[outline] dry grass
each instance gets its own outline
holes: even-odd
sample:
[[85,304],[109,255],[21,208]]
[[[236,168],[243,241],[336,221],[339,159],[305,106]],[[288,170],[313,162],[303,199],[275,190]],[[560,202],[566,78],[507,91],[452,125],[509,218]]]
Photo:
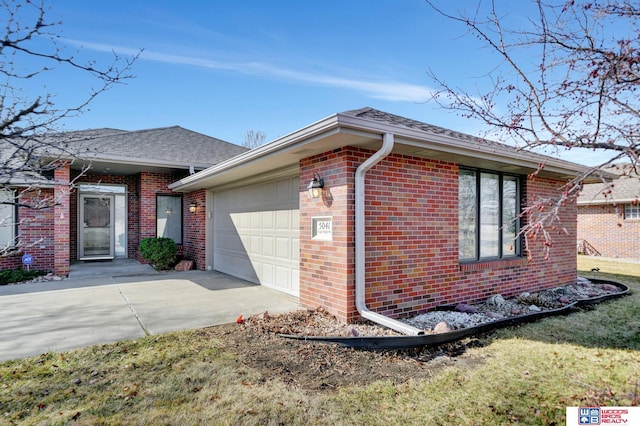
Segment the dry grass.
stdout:
[[[581,257],[579,266],[585,276],[592,276],[591,268],[599,267],[598,277],[615,279],[630,285],[634,292],[631,296],[602,303],[590,309],[484,335],[469,341],[465,353],[454,357],[440,357],[421,366],[432,370],[432,375],[397,383],[372,377],[369,385],[359,386],[345,385],[331,392],[312,391],[301,387],[289,386],[279,377],[246,366],[231,341],[202,330],[161,335],[63,353],[50,353],[37,357],[0,363],[0,424],[76,424],[80,425],[163,424],[175,425],[206,424],[234,425],[253,424],[322,424],[333,425],[376,424],[395,425],[564,424],[564,407],[580,405],[637,405],[640,401],[640,266]],[[407,368],[418,365],[407,362]]]

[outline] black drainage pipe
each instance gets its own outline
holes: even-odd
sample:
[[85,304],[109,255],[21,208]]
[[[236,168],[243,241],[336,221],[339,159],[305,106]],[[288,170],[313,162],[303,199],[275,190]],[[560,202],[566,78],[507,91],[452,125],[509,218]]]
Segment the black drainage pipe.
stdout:
[[591,283],[602,284],[610,284],[620,288],[621,292],[590,298],[580,299],[563,307],[524,315],[510,317],[482,324],[445,333],[413,336],[369,336],[355,337],[333,336],[305,336],[285,334],[278,334],[280,337],[308,342],[331,343],[353,348],[370,349],[401,349],[434,346],[455,341],[473,335],[482,333],[503,327],[516,325],[535,321],[545,317],[566,314],[577,307],[592,305],[610,299],[624,296],[630,293],[629,287],[624,284],[613,281],[594,279],[590,279]]

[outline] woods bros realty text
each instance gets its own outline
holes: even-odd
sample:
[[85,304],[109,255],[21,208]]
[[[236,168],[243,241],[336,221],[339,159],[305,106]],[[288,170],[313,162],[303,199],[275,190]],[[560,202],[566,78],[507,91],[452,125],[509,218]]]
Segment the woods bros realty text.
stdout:
[[567,422],[567,426],[572,425],[613,425],[617,424],[640,425],[640,407],[568,407],[566,415]]

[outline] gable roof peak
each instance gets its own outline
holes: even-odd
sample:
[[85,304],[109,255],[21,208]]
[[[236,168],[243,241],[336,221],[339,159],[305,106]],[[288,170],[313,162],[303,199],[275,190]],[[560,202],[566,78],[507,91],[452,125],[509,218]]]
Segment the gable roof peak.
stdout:
[[467,134],[417,120],[393,114],[370,107],[362,107],[364,108],[346,111],[338,115],[348,116],[361,119],[365,119],[388,125],[398,126],[429,133],[448,136],[460,140],[475,142],[481,142],[488,145],[501,146],[505,145],[494,141]]

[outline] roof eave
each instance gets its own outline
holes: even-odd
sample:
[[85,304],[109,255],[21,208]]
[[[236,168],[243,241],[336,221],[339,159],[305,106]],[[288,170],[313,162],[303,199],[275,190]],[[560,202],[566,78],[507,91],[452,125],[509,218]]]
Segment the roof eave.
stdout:
[[[414,129],[396,125],[388,124],[365,118],[359,118],[338,114],[341,125],[349,125],[362,128],[362,121],[369,123],[366,127],[369,131],[376,130],[382,134],[391,132],[395,135],[397,143],[411,143],[411,141],[419,141],[414,144],[418,147],[486,159],[517,165],[535,170],[540,163],[544,163],[543,170],[551,173],[576,177],[589,172],[593,168],[526,151],[519,151],[507,146],[502,147],[497,145],[483,146],[483,148],[489,148],[490,151],[469,149],[468,143],[450,135],[429,132],[419,129]],[[475,137],[480,145],[481,140]],[[426,141],[424,135],[429,135]]]
[[299,153],[303,153],[302,147],[329,135],[344,131],[366,135],[372,139],[381,140],[383,134],[392,132],[395,136],[397,145],[413,146],[418,150],[429,150],[471,158],[485,159],[489,161],[518,166],[531,172],[537,169],[540,162],[544,163],[541,175],[547,174],[561,177],[568,180],[589,173],[590,167],[580,165],[525,151],[517,151],[508,146],[488,145],[474,149],[468,141],[451,136],[384,122],[338,113],[318,121],[267,144],[242,154],[173,183],[168,187],[173,190],[183,192],[208,187],[207,182],[239,167],[247,167],[247,174],[252,173],[251,165],[258,161],[266,160],[270,156],[297,149]]
[[199,169],[205,169],[211,166],[211,163],[179,162],[145,158],[135,158],[113,155],[100,155],[102,156],[88,157],[60,157],[60,159],[83,163],[90,163],[95,162],[134,165],[144,167],[155,167],[173,169],[188,169],[192,167]]
[[577,205],[579,206],[602,205],[627,204],[638,203],[638,198],[612,198],[611,199],[601,200],[603,199],[585,201],[581,200],[577,200]]
[[210,167],[200,172],[182,179],[169,185],[169,188],[175,191],[187,191],[191,189],[197,189],[199,183],[205,181],[206,179],[233,168],[242,166],[267,157],[275,153],[290,149],[301,144],[308,142],[318,135],[323,134],[330,131],[338,127],[337,114],[335,114],[315,122],[305,127],[266,144]]

